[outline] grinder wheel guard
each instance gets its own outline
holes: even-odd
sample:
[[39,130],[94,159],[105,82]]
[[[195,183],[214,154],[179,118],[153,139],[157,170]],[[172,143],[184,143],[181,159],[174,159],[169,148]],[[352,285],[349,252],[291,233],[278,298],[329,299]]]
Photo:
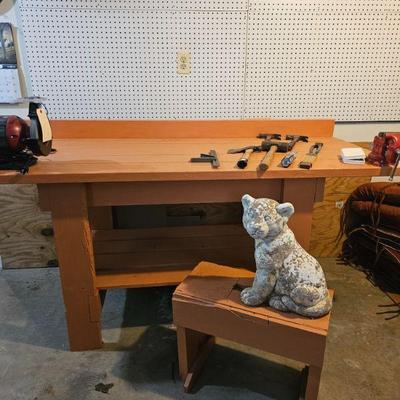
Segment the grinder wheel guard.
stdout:
[[0,170],[16,170],[22,173],[28,172],[30,166],[34,165],[37,161],[36,156],[47,156],[52,151],[52,135],[46,108],[42,103],[34,102],[30,102],[29,107],[28,121],[14,115],[4,116],[0,116]]

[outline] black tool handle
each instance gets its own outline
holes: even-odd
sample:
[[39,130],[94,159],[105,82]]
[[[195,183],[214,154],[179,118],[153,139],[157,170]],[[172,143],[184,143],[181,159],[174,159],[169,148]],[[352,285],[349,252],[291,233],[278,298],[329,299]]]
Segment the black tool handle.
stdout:
[[240,159],[237,163],[237,167],[241,169],[243,169],[247,167],[248,163],[248,161],[250,157],[253,152],[253,148],[245,150],[245,151]]

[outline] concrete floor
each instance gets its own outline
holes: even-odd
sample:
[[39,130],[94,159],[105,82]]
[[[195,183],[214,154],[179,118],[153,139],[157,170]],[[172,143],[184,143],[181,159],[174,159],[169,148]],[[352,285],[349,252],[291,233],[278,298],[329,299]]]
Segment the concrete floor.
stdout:
[[[57,268],[0,271],[0,400],[20,400],[141,399],[247,399],[295,399],[299,388],[301,364],[263,353],[246,347],[219,340],[208,361],[203,374],[192,395],[184,395],[177,373],[176,338],[171,325],[170,288],[128,290],[115,290],[108,293],[103,314],[103,336],[106,343],[101,351],[74,353],[68,351],[65,323]],[[378,305],[389,303],[385,295],[367,281],[363,274],[348,267],[337,265],[332,259],[320,260],[326,272],[330,287],[335,288],[336,296],[328,342],[319,400],[368,399],[400,399],[400,317],[387,321],[384,315],[377,315]],[[94,390],[97,383],[114,383],[107,395]]]

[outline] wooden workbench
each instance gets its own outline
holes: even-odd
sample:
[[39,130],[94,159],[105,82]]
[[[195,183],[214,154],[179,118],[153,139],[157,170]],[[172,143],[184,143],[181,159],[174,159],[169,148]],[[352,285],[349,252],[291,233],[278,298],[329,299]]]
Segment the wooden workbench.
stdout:
[[[341,148],[353,146],[332,137],[334,122],[329,120],[278,121],[274,120],[241,121],[52,121],[57,152],[40,160],[26,176],[11,172],[0,172],[0,183],[38,183],[41,208],[52,212],[52,216],[64,298],[71,350],[87,350],[101,347],[101,303],[99,293],[102,289],[168,285],[179,283],[202,258],[222,264],[250,264],[252,242],[239,226],[210,226],[133,230],[113,230],[111,206],[149,204],[211,203],[240,201],[242,194],[248,193],[255,197],[270,197],[280,201],[291,201],[297,210],[289,223],[300,243],[307,249],[309,243],[313,204],[322,198],[325,177],[380,175],[380,168],[368,165],[345,165],[337,158]],[[273,167],[262,175],[255,169],[264,153],[254,154],[246,170],[237,169],[235,165],[240,155],[227,155],[227,149],[260,143],[256,136],[259,132],[308,135],[311,143],[298,143],[295,149],[299,154],[295,163],[288,169],[277,167],[281,154],[275,155]],[[297,169],[297,163],[315,140],[323,142],[324,146],[312,170]],[[209,164],[190,163],[189,159],[214,148],[220,156],[221,167],[214,171]]]

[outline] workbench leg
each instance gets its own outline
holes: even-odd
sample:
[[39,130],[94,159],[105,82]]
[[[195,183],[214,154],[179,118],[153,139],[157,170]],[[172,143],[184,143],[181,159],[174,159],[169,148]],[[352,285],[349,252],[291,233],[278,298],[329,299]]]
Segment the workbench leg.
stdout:
[[95,270],[93,249],[92,234],[88,218],[88,211],[85,184],[60,184],[51,186],[50,195],[51,207],[56,246],[59,264],[63,295],[65,305],[70,347],[70,351],[80,351],[100,348],[102,344],[101,331],[101,305],[99,293],[95,285]]
[[317,400],[319,391],[320,381],[322,369],[321,367],[313,366],[311,365],[306,367],[306,371],[305,375],[306,379],[305,387],[304,400]]
[[183,327],[177,326],[177,339],[178,347],[179,369],[180,376],[184,383],[184,391],[189,392],[193,386],[193,385],[200,374],[210,352],[215,342],[215,337],[208,335],[189,329]]
[[289,220],[288,225],[293,231],[297,240],[304,249],[308,250],[310,245],[312,222],[312,215],[314,202],[319,190],[319,183],[317,179],[284,179],[283,181],[282,202],[289,202],[293,204],[295,209],[295,213]]

